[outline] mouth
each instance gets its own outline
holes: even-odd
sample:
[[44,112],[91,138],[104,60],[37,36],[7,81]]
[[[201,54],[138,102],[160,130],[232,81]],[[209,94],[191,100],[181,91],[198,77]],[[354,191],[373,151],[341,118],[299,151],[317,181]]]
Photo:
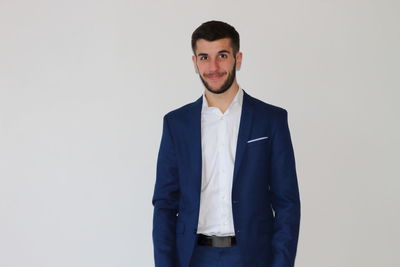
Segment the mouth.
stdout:
[[224,77],[226,74],[226,72],[222,72],[224,73],[210,73],[204,74],[204,77],[212,81],[217,81]]

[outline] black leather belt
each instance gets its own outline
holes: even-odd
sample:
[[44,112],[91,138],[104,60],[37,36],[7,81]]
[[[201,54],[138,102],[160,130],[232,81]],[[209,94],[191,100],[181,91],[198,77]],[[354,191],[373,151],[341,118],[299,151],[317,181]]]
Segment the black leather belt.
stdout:
[[235,236],[209,236],[201,234],[198,234],[197,243],[199,245],[217,247],[231,247],[235,245],[236,245],[236,240]]

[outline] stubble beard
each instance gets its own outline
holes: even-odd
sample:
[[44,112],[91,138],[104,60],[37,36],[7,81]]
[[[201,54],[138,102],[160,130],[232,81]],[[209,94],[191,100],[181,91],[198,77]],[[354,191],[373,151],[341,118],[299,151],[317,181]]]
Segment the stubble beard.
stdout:
[[199,75],[200,78],[203,84],[208,91],[215,94],[221,94],[227,91],[232,85],[235,79],[236,75],[236,69],[235,65],[236,65],[235,63],[232,69],[232,70],[228,76],[228,77],[221,87],[220,88],[216,90],[212,89],[210,85],[206,82],[200,74]]

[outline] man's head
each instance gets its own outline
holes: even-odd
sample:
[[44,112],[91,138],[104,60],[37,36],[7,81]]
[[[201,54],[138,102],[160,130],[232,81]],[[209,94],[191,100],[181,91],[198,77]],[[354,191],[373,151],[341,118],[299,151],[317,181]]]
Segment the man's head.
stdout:
[[242,53],[238,51],[240,48],[239,35],[235,29],[230,25],[224,22],[216,21],[210,21],[202,24],[192,33],[192,47],[194,56],[192,57],[196,72],[198,72],[201,80],[206,88],[211,92],[217,94],[223,93],[236,84],[236,69],[240,68],[242,57]]
[[231,41],[231,46],[235,55],[240,49],[240,38],[239,34],[234,27],[224,22],[218,21],[209,21],[202,24],[193,32],[191,40],[192,49],[194,54],[196,55],[197,40],[202,39],[209,41],[214,41],[226,38],[229,38]]

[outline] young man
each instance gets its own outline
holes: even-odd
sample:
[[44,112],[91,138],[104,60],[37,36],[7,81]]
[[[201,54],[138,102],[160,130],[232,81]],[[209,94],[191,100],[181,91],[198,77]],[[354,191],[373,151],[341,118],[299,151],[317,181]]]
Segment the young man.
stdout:
[[251,96],[240,87],[236,80],[236,70],[240,68],[242,61],[242,54],[239,50],[239,35],[233,27],[221,21],[209,21],[201,25],[193,32],[192,39],[193,58],[194,67],[205,87],[204,94],[194,102],[181,107],[166,114],[163,119],[163,130],[157,164],[156,183],[152,202],[154,206],[153,229],[153,238],[155,262],[156,267],[198,267],[202,266],[257,267],[289,267],[294,266],[300,223],[300,203],[294,156],[287,120],[286,110],[263,102]]

